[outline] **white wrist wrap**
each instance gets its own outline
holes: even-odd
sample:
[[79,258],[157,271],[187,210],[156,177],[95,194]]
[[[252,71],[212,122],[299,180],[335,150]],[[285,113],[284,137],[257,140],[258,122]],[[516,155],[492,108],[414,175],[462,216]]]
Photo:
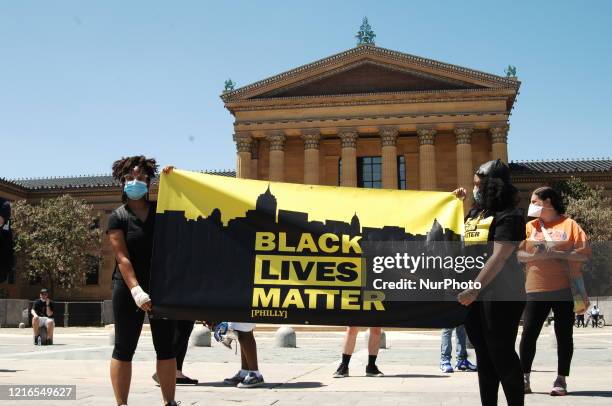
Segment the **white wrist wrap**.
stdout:
[[138,285],[131,289],[131,293],[134,300],[137,306],[140,307],[144,304],[150,301],[150,298],[148,294]]

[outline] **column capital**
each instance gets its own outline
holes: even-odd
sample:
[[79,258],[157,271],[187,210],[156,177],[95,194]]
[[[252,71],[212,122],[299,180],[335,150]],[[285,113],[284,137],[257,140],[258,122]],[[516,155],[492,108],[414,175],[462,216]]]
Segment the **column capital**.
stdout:
[[507,143],[508,125],[503,125],[505,126],[500,126],[492,127],[489,129],[490,133],[491,133],[492,143]]
[[271,131],[267,133],[266,134],[266,139],[269,141],[270,145],[270,151],[277,150],[283,151],[284,149],[284,143],[286,138],[284,133],[281,131]]
[[434,145],[435,137],[435,136],[437,132],[435,129],[421,128],[417,130],[418,138],[419,142],[419,145]]
[[454,130],[456,137],[456,142],[458,145],[461,144],[471,144],[471,137],[473,132],[473,128],[465,128],[461,127],[463,128],[457,128]]
[[251,152],[252,137],[251,137],[250,133],[246,132],[238,132],[233,135],[233,139],[236,144],[237,152]]
[[319,142],[321,137],[320,134],[320,129],[307,129],[302,131],[301,137],[304,142],[304,149],[319,149]]
[[381,142],[383,147],[388,146],[395,146],[397,138],[399,131],[397,127],[389,126],[379,127],[379,134],[381,138]]
[[341,140],[341,144],[342,148],[356,148],[357,141],[358,137],[357,129],[347,128],[340,130],[338,135]]

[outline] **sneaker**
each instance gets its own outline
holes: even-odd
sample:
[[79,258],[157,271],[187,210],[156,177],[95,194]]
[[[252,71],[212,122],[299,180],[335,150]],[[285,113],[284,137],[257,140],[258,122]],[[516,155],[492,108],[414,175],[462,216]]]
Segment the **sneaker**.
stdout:
[[241,375],[240,371],[238,371],[233,377],[224,379],[223,383],[227,385],[231,385],[235,386],[242,382],[246,375]]
[[563,396],[567,395],[567,385],[565,381],[557,378],[553,384],[553,387],[550,393],[551,396]]
[[262,375],[258,375],[252,372],[249,372],[247,376],[236,386],[239,388],[250,388],[262,386],[264,383],[264,379]]
[[[371,365],[373,366],[368,365],[367,367],[366,365],[366,376],[369,377],[383,377],[384,375],[378,368],[376,365]],[[347,369],[347,373],[348,375],[348,371]]]
[[348,377],[349,375],[349,370],[348,366],[342,363],[341,363],[336,371],[334,372],[333,377],[336,378],[341,378]]
[[473,364],[467,359],[462,359],[464,360],[458,360],[455,367],[457,370],[465,372],[472,372],[477,371],[477,366]]
[[440,364],[440,370],[445,373],[453,373],[454,371],[452,366],[450,362],[450,360],[446,361],[441,361]]

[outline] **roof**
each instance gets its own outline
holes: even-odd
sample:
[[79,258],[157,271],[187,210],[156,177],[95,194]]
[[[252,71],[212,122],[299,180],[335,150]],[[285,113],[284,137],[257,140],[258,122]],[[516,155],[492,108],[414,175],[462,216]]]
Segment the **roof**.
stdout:
[[612,171],[612,159],[608,158],[590,158],[588,159],[569,159],[547,160],[536,160],[512,161],[509,165],[512,172],[521,174],[536,173],[562,173],[597,172],[607,172]]
[[[27,178],[7,180],[6,181],[17,185],[29,190],[52,190],[61,189],[92,188],[118,187],[119,183],[109,174],[103,174],[101,175],[86,175],[62,177],[34,178]],[[236,174],[234,170],[205,170],[199,172],[235,178]]]
[[296,78],[307,72],[314,71],[323,66],[336,63],[342,60],[357,57],[366,58],[370,56],[376,56],[389,60],[402,61],[430,69],[434,69],[439,72],[443,71],[457,75],[466,79],[470,78],[486,83],[495,88],[504,88],[519,89],[520,81],[513,79],[435,60],[421,57],[372,45],[362,45],[298,67],[230,91],[226,91],[220,96],[225,103],[252,96],[259,89],[264,89],[273,83]]

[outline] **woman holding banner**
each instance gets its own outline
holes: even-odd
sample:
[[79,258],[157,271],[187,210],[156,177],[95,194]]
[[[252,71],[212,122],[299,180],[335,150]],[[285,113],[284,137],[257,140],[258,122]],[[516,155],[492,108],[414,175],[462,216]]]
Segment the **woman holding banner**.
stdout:
[[[484,164],[475,172],[473,193],[475,202],[465,219],[465,254],[473,256],[484,256],[487,260],[474,281],[481,283],[482,289],[468,289],[458,294],[458,301],[469,309],[465,324],[468,336],[475,349],[478,365],[478,373],[481,402],[483,406],[497,405],[499,384],[501,383],[509,406],[524,406],[523,375],[520,361],[515,349],[515,344],[520,319],[524,306],[524,276],[514,254],[520,241],[524,240],[525,222],[522,212],[517,207],[517,189],[510,183],[510,174],[508,166],[500,160],[493,160]],[[463,199],[466,195],[466,190],[462,188],[452,192],[459,198]]]
[[550,396],[563,396],[567,394],[566,378],[569,374],[573,350],[573,327],[576,313],[583,313],[589,308],[589,302],[584,286],[581,269],[590,254],[586,235],[579,225],[572,219],[564,216],[565,210],[561,195],[550,187],[540,187],[533,192],[527,216],[536,218],[527,224],[526,239],[521,246],[518,256],[519,261],[526,263],[526,283],[527,299],[524,317],[524,325],[520,345],[520,357],[523,368],[525,393],[531,393],[530,380],[531,367],[535,356],[537,339],[551,309],[554,314],[554,329],[557,342],[558,364],[558,375],[550,392]]
[[[111,380],[116,400],[118,405],[127,405],[132,373],[132,360],[143,325],[145,312],[151,312],[152,304],[147,292],[149,283],[156,209],[154,204],[148,200],[148,191],[151,181],[157,174],[157,165],[155,160],[140,155],[117,160],[113,165],[113,176],[122,186],[124,203],[109,216],[107,233],[116,259],[116,265],[113,275],[113,290],[112,297],[115,326],[115,341],[110,368]],[[176,363],[173,347],[176,324],[173,320],[157,319],[150,314],[150,324],[154,347],[157,355],[157,373],[162,393],[163,400],[166,405],[174,405]]]

